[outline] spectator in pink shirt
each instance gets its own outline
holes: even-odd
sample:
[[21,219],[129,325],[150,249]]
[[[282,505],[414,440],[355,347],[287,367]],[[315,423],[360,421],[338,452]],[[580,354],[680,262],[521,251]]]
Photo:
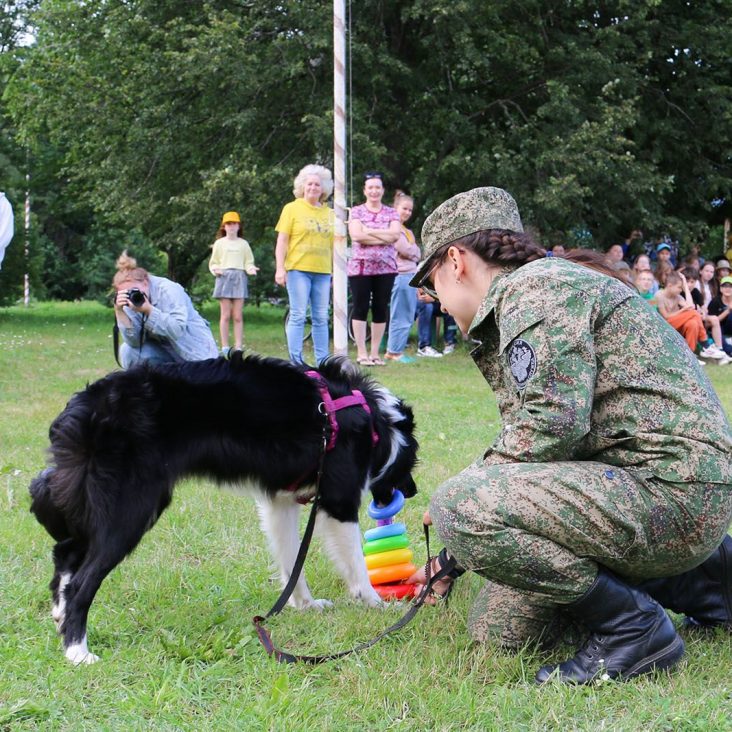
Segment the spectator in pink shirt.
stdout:
[[[385,362],[379,357],[379,347],[385,331],[391,292],[398,271],[395,244],[401,233],[400,219],[396,210],[383,204],[384,187],[381,172],[367,172],[364,176],[364,187],[365,203],[351,208],[349,220],[349,232],[352,242],[352,251],[347,270],[352,298],[352,328],[357,347],[357,363],[366,366],[383,366]],[[366,349],[366,331],[369,306],[372,308],[370,353]]]

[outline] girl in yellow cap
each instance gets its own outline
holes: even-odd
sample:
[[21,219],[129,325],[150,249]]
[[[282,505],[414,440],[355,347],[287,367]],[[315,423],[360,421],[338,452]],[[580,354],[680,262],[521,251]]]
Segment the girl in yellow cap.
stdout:
[[256,275],[258,269],[255,265],[252,251],[248,242],[239,236],[241,229],[241,220],[238,212],[230,211],[223,215],[209,263],[209,269],[216,279],[213,295],[220,302],[220,328],[221,350],[223,355],[229,355],[229,323],[233,317],[235,350],[243,350],[243,304],[248,294],[248,284],[247,275]]

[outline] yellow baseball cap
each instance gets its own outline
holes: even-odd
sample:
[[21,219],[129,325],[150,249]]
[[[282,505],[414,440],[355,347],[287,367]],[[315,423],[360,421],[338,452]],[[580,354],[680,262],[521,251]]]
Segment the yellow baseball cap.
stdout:
[[222,226],[227,223],[242,223],[239,214],[235,211],[229,211],[224,214],[222,218]]

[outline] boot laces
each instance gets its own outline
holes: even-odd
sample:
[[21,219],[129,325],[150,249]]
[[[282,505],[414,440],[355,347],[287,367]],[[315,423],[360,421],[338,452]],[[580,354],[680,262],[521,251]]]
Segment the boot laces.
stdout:
[[598,656],[603,652],[604,636],[592,634],[585,642],[577,653],[577,657],[583,656],[590,661],[594,661],[596,656]]

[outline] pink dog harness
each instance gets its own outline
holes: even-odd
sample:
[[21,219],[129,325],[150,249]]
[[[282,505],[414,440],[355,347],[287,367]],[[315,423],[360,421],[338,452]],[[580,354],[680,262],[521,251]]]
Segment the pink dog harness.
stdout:
[[[371,410],[365,398],[360,390],[354,389],[351,395],[333,399],[328,390],[327,384],[319,373],[311,370],[304,373],[316,381],[321,395],[323,407],[328,418],[331,429],[330,437],[326,447],[326,451],[332,450],[335,446],[339,429],[335,414],[339,410],[353,406],[362,406],[371,417]],[[379,437],[374,428],[372,420],[371,429],[373,446],[378,443]]]

